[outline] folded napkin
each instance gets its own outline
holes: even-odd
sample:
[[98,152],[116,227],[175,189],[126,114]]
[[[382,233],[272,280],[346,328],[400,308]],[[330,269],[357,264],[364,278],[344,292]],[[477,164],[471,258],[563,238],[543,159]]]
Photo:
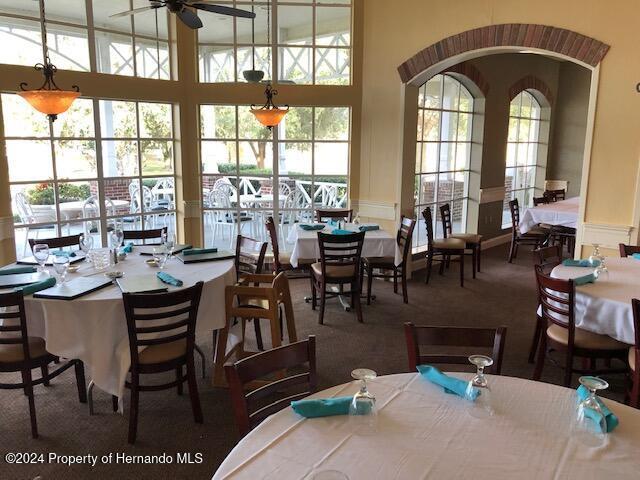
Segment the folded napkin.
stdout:
[[591,260],[585,259],[576,260],[572,259],[566,259],[562,261],[563,266],[580,267],[597,267],[601,264],[599,260],[594,260],[592,264]]
[[635,259],[640,260],[640,253],[633,253],[631,256]]
[[163,282],[164,283],[171,285],[181,287],[179,286],[183,286],[183,281],[180,280],[165,272],[162,271],[157,273],[157,278]]
[[22,291],[24,296],[30,295],[36,292],[55,286],[56,282],[55,277],[49,277],[48,279],[25,286],[15,288],[14,291]]
[[134,242],[130,242],[125,246],[124,246],[120,249],[120,253],[125,253],[127,254],[132,253],[134,244],[132,243]]
[[307,418],[311,418],[340,415],[348,415],[351,402],[353,397],[334,397],[336,398],[314,399],[308,399],[291,402],[292,409],[298,414]]
[[333,229],[331,233],[335,235],[349,235],[355,233],[355,232],[349,230],[339,229]]
[[71,251],[56,250],[56,251],[51,252],[51,255],[55,256],[68,257],[66,258],[72,257],[76,257],[76,253]]
[[573,279],[575,285],[579,286],[584,285],[590,283],[595,283],[596,279],[596,276],[593,273],[579,277]]
[[[418,365],[417,369],[423,377],[431,382],[444,388],[445,393],[455,394],[467,399],[467,390],[469,382],[449,376],[443,373],[435,367],[428,365]],[[470,400],[475,401],[480,394],[479,388],[472,387],[471,396]]]
[[217,253],[218,249],[214,247],[212,248],[191,248],[183,250],[182,253],[184,255],[196,255],[200,254]]
[[362,225],[359,227],[359,231],[362,232],[371,231],[375,231],[380,229],[379,225]]
[[0,269],[0,275],[11,275],[15,274],[34,273],[37,271],[37,268],[32,266],[15,266],[17,267],[13,267],[2,269]]
[[[606,433],[612,432],[617,427],[619,423],[618,417],[610,411],[606,405],[599,398],[595,398],[602,412],[602,415],[598,412],[590,408],[585,409],[585,415],[596,423],[599,429],[601,428],[601,417],[604,416],[606,423]],[[577,393],[580,400],[586,399],[589,395],[589,390],[582,385],[577,389]]]
[[323,224],[301,224],[299,225],[303,230],[308,231],[323,230],[326,226]]

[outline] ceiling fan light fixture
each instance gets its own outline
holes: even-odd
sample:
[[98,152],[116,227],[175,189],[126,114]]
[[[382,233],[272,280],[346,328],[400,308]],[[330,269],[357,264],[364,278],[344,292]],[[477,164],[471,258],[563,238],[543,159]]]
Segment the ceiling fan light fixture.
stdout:
[[289,110],[289,105],[285,105],[282,107],[278,107],[273,101],[273,97],[279,93],[273,89],[270,83],[268,83],[265,90],[265,95],[267,99],[266,103],[262,107],[258,107],[255,105],[251,105],[251,112],[259,122],[270,130],[279,124]]

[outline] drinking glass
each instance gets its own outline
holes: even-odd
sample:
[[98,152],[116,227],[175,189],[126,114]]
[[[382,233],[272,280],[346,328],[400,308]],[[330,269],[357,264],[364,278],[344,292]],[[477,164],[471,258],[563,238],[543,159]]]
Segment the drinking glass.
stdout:
[[111,233],[111,244],[112,248],[117,249],[118,249],[122,246],[124,239],[124,233],[121,227],[120,226],[116,226]]
[[[582,443],[588,446],[596,447],[604,444],[607,440],[606,434],[607,430],[606,420],[597,398],[597,391],[607,389],[609,385],[606,381],[598,377],[590,376],[583,376],[579,378],[579,383],[589,390],[589,395],[585,399],[578,402],[574,427],[574,436]],[[598,422],[593,419],[594,418],[598,419]]]
[[480,394],[471,405],[469,412],[470,415],[477,418],[487,418],[495,415],[495,410],[492,403],[491,392],[487,379],[484,373],[484,369],[492,365],[494,361],[490,357],[483,355],[472,355],[468,357],[470,363],[476,366],[476,375],[468,382],[466,394],[467,399],[472,400],[474,390],[478,390]]
[[39,266],[39,271],[43,273],[48,273],[46,269],[45,270],[45,265],[49,257],[49,246],[46,244],[35,244],[32,249],[33,255],[37,262]]
[[164,245],[159,247],[154,247],[152,253],[154,259],[157,263],[160,269],[163,269],[165,265],[168,258],[168,251]]
[[176,243],[176,237],[174,233],[169,232],[163,235],[163,242],[166,249],[168,253],[169,260],[172,256]]
[[598,279],[604,280],[608,279],[609,273],[605,263],[605,257],[600,253],[599,248],[600,244],[592,244],[594,248],[593,252],[589,258],[589,262],[593,264],[597,264],[594,270],[594,276]]
[[354,395],[349,408],[349,414],[351,421],[355,424],[361,434],[370,434],[375,432],[377,425],[377,411],[375,407],[376,400],[374,395],[369,392],[367,388],[367,381],[375,379],[377,375],[375,371],[363,368],[352,370],[351,374],[352,378],[360,381],[360,390]]
[[81,251],[85,254],[86,260],[87,261],[89,261],[89,257],[88,255],[89,251],[93,248],[93,237],[90,235],[83,234],[80,236],[79,243]]
[[352,221],[353,224],[357,226],[360,225],[360,221],[359,212],[356,212],[354,217]]
[[69,265],[70,263],[69,258],[65,256],[55,256],[53,262],[54,270],[58,275],[62,284],[65,283]]

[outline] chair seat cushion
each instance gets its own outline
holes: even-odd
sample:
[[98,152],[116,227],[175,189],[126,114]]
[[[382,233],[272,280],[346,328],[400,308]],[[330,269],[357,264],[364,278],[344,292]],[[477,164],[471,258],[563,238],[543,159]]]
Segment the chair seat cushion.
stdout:
[[269,301],[266,299],[253,298],[244,296],[239,296],[238,299],[239,306],[252,307],[268,310],[269,308]]
[[433,248],[446,249],[465,249],[466,244],[465,240],[449,237],[445,239],[434,239],[433,244]]
[[[596,334],[576,327],[575,332],[574,345],[579,348],[594,350],[623,350],[628,348],[628,345],[620,342],[608,336]],[[547,335],[550,339],[555,341],[564,345],[568,345],[568,329],[555,324],[549,326],[547,330]]]
[[186,355],[187,343],[186,339],[182,339],[163,344],[149,346],[139,353],[139,364],[154,364],[166,362],[180,357]]
[[386,268],[395,268],[395,258],[390,256],[388,257],[363,257],[362,259],[364,263],[373,267]]
[[[281,264],[291,264],[291,253],[287,252],[285,253],[280,253],[279,255],[279,259]],[[308,259],[300,258],[302,259],[298,259],[298,266],[305,265],[310,265],[316,262],[316,259]]]
[[451,236],[449,237],[463,240],[468,243],[480,243],[482,239],[482,235],[470,233],[454,233],[450,235]]
[[629,366],[632,371],[635,371],[635,347],[630,347],[632,348],[629,348],[628,358]]
[[[23,344],[0,344],[0,363],[12,363],[24,361]],[[45,340],[39,337],[28,337],[29,350],[29,354],[32,359],[35,359],[47,355]]]
[[[355,276],[355,265],[345,265],[343,266],[331,265],[326,267],[326,272],[327,276],[331,278],[347,278]],[[322,267],[320,262],[316,262],[311,265],[312,272],[317,276],[322,276]]]

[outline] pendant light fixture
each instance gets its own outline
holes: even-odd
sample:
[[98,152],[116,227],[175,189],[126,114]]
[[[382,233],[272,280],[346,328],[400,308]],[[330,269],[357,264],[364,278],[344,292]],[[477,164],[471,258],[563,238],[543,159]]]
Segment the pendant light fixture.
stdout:
[[20,85],[21,92],[17,94],[24,99],[36,110],[47,115],[51,121],[55,121],[58,115],[67,111],[70,107],[74,100],[80,96],[79,88],[75,85],[72,86],[72,90],[61,90],[53,80],[58,68],[50,62],[47,40],[46,22],[44,0],[39,0],[41,21],[41,27],[43,46],[44,63],[39,63],[34,66],[35,70],[42,72],[45,78],[44,82],[39,89],[33,90],[27,90],[28,83],[22,82]]
[[[258,83],[264,78],[265,72],[261,70],[256,70],[255,67],[255,16],[252,20],[251,28],[252,40],[252,66],[251,70],[247,70],[243,71],[243,75],[246,81],[253,83]],[[267,38],[269,39],[269,23],[270,21],[269,10],[267,10]],[[252,0],[251,10],[254,14],[254,0]],[[267,41],[269,44],[269,40]]]
[[273,97],[279,93],[271,87],[271,83],[268,83],[265,90],[266,102],[262,107],[258,107],[255,105],[251,105],[251,112],[261,124],[265,126],[270,130],[275,126],[277,126],[287,113],[289,109],[289,105],[286,105],[282,108],[273,103]]

